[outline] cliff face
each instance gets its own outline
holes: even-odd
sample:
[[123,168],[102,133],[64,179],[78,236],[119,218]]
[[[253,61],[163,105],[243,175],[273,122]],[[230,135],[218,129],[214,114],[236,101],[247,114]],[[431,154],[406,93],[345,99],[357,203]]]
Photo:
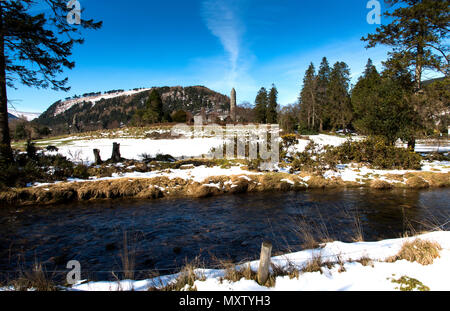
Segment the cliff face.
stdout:
[[[59,101],[50,106],[35,122],[52,128],[55,134],[69,132],[72,125],[76,125],[80,128],[77,130],[87,131],[108,128],[115,128],[123,125],[127,125],[131,121],[136,110],[143,108],[150,93],[153,88],[137,89],[127,91],[120,90],[103,93],[90,93],[85,96],[67,99],[63,101]],[[177,86],[175,87],[160,87],[156,88],[160,93],[163,103],[164,112],[172,112],[176,110],[184,110],[193,113],[198,113],[203,107],[209,110],[230,110],[230,99],[226,96],[202,86],[185,87]]]

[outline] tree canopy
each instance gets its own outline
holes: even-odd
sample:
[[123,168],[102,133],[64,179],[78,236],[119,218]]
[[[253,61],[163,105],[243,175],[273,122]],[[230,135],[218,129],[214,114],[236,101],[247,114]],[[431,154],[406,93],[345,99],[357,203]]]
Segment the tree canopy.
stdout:
[[449,62],[449,48],[448,44],[450,21],[450,7],[448,1],[424,0],[385,0],[390,9],[383,15],[393,21],[386,25],[382,25],[376,29],[376,33],[367,35],[361,39],[367,42],[367,48],[372,48],[379,44],[390,46],[394,49],[389,53],[391,61],[401,62],[414,73],[416,89],[421,89],[422,72],[426,69],[434,70],[448,76],[450,71]]
[[[67,0],[46,0],[42,1],[30,0],[2,0],[0,4],[0,142],[3,155],[11,158],[10,138],[8,125],[7,106],[7,86],[14,87],[16,80],[29,87],[46,88],[50,87],[55,90],[69,91],[69,87],[67,86],[68,78],[59,77],[65,68],[72,69],[76,64],[68,58],[72,55],[72,49],[75,44],[80,44],[84,42],[81,36],[81,29],[98,29],[102,26],[102,22],[96,22],[82,18],[82,11],[78,12],[80,19],[74,24],[69,23],[67,17],[72,8],[67,8]],[[46,4],[50,10],[46,13],[33,14],[33,8],[38,4]]]

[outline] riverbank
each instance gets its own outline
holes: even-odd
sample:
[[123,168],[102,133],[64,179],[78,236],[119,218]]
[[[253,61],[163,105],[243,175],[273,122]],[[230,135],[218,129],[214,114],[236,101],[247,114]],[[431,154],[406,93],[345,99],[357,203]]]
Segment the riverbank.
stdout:
[[228,194],[264,192],[273,191],[302,191],[308,189],[347,188],[356,188],[361,187],[385,190],[397,188],[420,189],[450,186],[450,166],[448,162],[432,162],[424,163],[421,171],[409,170],[374,170],[358,164],[340,165],[335,170],[331,170],[318,174],[303,172],[290,173],[287,169],[280,168],[278,172],[262,172],[252,171],[241,164],[234,164],[227,167],[201,165],[201,161],[193,165],[185,165],[176,169],[163,169],[146,172],[139,172],[131,170],[126,170],[120,173],[114,173],[107,177],[91,177],[87,179],[69,179],[63,182],[47,183],[36,183],[24,188],[9,188],[0,192],[0,204],[18,206],[55,204],[81,201],[123,199],[144,199],[175,198],[187,197],[198,198]]
[[[259,261],[247,262],[236,266],[230,265],[221,269],[210,269],[187,265],[177,274],[159,276],[143,280],[130,280],[90,282],[82,280],[70,287],[58,287],[54,289],[74,291],[169,291],[173,290],[184,291],[192,290],[199,291],[390,291],[425,291],[450,290],[450,285],[447,278],[450,261],[450,231],[436,231],[411,237],[383,240],[375,242],[363,242],[345,243],[336,241],[323,244],[318,248],[272,257],[269,279],[264,285],[258,284],[256,277]],[[14,286],[0,288],[1,291],[15,290]]]

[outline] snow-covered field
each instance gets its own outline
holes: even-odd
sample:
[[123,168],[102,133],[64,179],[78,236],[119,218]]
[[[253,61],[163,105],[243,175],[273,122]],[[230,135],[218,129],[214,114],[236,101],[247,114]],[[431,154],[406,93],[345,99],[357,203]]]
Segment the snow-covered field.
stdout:
[[[199,291],[366,291],[392,291],[399,290],[400,285],[392,281],[397,280],[404,276],[416,279],[431,290],[440,291],[450,291],[450,231],[436,231],[415,237],[384,240],[375,242],[365,242],[345,243],[336,241],[324,244],[321,249],[305,250],[271,258],[271,261],[279,267],[294,267],[300,270],[314,257],[321,256],[322,260],[335,263],[339,261],[343,262],[342,266],[338,264],[328,267],[323,267],[322,272],[301,272],[297,279],[286,276],[280,276],[276,278],[274,287],[265,287],[252,280],[242,279],[236,282],[221,279],[226,274],[224,269],[195,269],[196,274],[204,280],[195,280],[194,287]],[[433,264],[427,265],[401,260],[386,263],[386,259],[397,254],[405,241],[411,241],[417,238],[439,243],[442,248],[439,258],[434,259]],[[81,281],[72,287],[71,290],[89,291],[146,290],[150,287],[163,286],[168,284],[176,279],[178,274],[138,281],[130,280],[125,280],[118,282],[91,282]],[[250,264],[252,270],[257,272],[259,261],[254,261],[240,265],[243,267]],[[370,258],[373,262],[367,265],[357,262],[360,258]]]
[[371,169],[364,166],[360,167],[356,165],[348,164],[350,165],[338,165],[337,170],[335,171],[330,170],[324,173],[324,178],[340,178],[344,181],[359,182],[362,184],[364,179],[373,179],[376,177],[381,180],[393,183],[405,182],[407,180],[400,181],[397,179],[386,177],[386,175],[403,175],[407,173],[422,172],[429,172],[446,173],[450,172],[450,162],[446,161],[434,161],[432,162],[423,162],[422,170],[385,170]]
[[79,140],[73,140],[65,144],[58,146],[58,152],[74,162],[83,162],[87,164],[94,162],[94,158],[93,149],[99,149],[101,157],[105,160],[111,157],[113,142],[120,143],[120,148],[121,156],[127,159],[142,159],[141,155],[146,154],[154,158],[157,154],[169,154],[176,158],[196,157],[200,157],[204,154],[208,154],[212,148],[220,146],[223,142],[223,140],[216,138],[170,139],[153,140],[151,139],[131,139],[125,138],[117,139],[113,139],[103,138],[105,139]]
[[[184,138],[170,139],[128,138],[100,138],[90,139],[74,136],[38,142],[41,146],[56,145],[60,154],[77,163],[92,164],[94,160],[93,149],[99,149],[101,157],[104,161],[111,156],[113,142],[119,143],[121,156],[127,159],[141,160],[144,153],[153,158],[158,154],[169,154],[178,159],[201,157],[208,154],[212,149],[223,145],[224,140],[220,138],[209,137],[205,138],[185,138],[190,133],[182,133]],[[323,177],[327,179],[339,178],[346,182],[357,182],[361,184],[368,180],[378,179],[392,183],[403,183],[407,180],[401,181],[400,174],[423,172],[450,173],[450,162],[444,161],[435,161],[433,162],[424,162],[421,171],[407,170],[377,170],[355,164],[338,165],[336,169],[325,172]],[[181,178],[199,182],[206,178],[215,176],[250,175],[256,174],[239,166],[234,166],[228,169],[201,166],[191,168],[173,169],[161,171],[153,171],[144,173],[136,172],[130,166],[127,173],[115,173],[110,177],[99,178],[91,177],[90,181],[99,180],[125,178],[152,178],[156,177]],[[345,142],[348,138],[321,134],[309,136],[310,140],[302,139],[290,151],[302,152],[309,142],[313,141],[321,147],[328,145],[337,146]],[[278,168],[280,172],[289,173],[289,167]],[[362,140],[362,136],[354,136],[352,140]],[[76,179],[70,179],[67,181],[84,181]],[[43,185],[36,182],[35,186]]]
[[[176,130],[175,132],[182,135],[182,138],[172,139],[162,139],[140,138],[132,137],[131,134],[123,130],[120,130],[113,133],[120,138],[107,138],[112,133],[101,133],[94,138],[79,136],[72,136],[63,138],[37,141],[40,146],[54,145],[58,147],[60,153],[76,162],[92,163],[94,160],[93,149],[100,149],[100,153],[103,159],[109,158],[111,155],[113,142],[121,143],[121,153],[124,158],[131,159],[139,159],[143,152],[153,157],[157,154],[169,154],[176,158],[199,157],[208,153],[212,148],[217,147],[223,144],[225,140],[220,137],[209,136],[204,133],[197,133],[198,137],[195,136],[195,132],[191,131]],[[289,152],[302,152],[311,141],[318,145],[321,148],[327,145],[332,146],[339,146],[349,139],[346,137],[331,135],[320,134],[308,136],[308,139],[299,139],[298,143],[290,148]],[[438,150],[442,152],[446,152],[450,151],[450,147],[445,143],[439,146],[421,141],[416,145],[416,152],[428,152]],[[146,134],[156,133],[161,134],[170,133],[170,129],[157,129],[149,131],[145,131],[141,134]],[[365,136],[354,136],[350,138],[354,141],[363,140]]]

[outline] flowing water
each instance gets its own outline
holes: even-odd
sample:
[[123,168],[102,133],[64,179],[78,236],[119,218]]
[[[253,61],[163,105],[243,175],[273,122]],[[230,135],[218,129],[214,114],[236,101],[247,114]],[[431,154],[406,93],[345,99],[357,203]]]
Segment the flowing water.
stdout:
[[[47,272],[61,273],[70,271],[65,267],[68,261],[74,259],[80,261],[83,278],[100,279],[111,279],[114,273],[119,276],[123,267],[121,260],[124,248],[124,236],[127,236],[127,249],[135,260],[136,278],[144,278],[156,271],[161,274],[172,272],[196,258],[207,267],[216,267],[219,259],[237,262],[258,258],[261,242],[267,240],[273,242],[273,254],[302,250],[306,245],[305,232],[311,232],[317,240],[330,240],[352,241],[362,232],[365,241],[395,238],[412,229],[420,230],[443,224],[450,219],[450,189],[438,189],[419,191],[404,190],[376,191],[365,189],[345,190],[319,190],[291,193],[266,193],[223,196],[201,199],[167,199],[148,201],[115,201],[26,208],[5,207],[0,209],[0,274],[4,278],[21,270],[27,270],[36,262],[42,263]],[[450,230],[450,226],[446,224],[442,229]]]

